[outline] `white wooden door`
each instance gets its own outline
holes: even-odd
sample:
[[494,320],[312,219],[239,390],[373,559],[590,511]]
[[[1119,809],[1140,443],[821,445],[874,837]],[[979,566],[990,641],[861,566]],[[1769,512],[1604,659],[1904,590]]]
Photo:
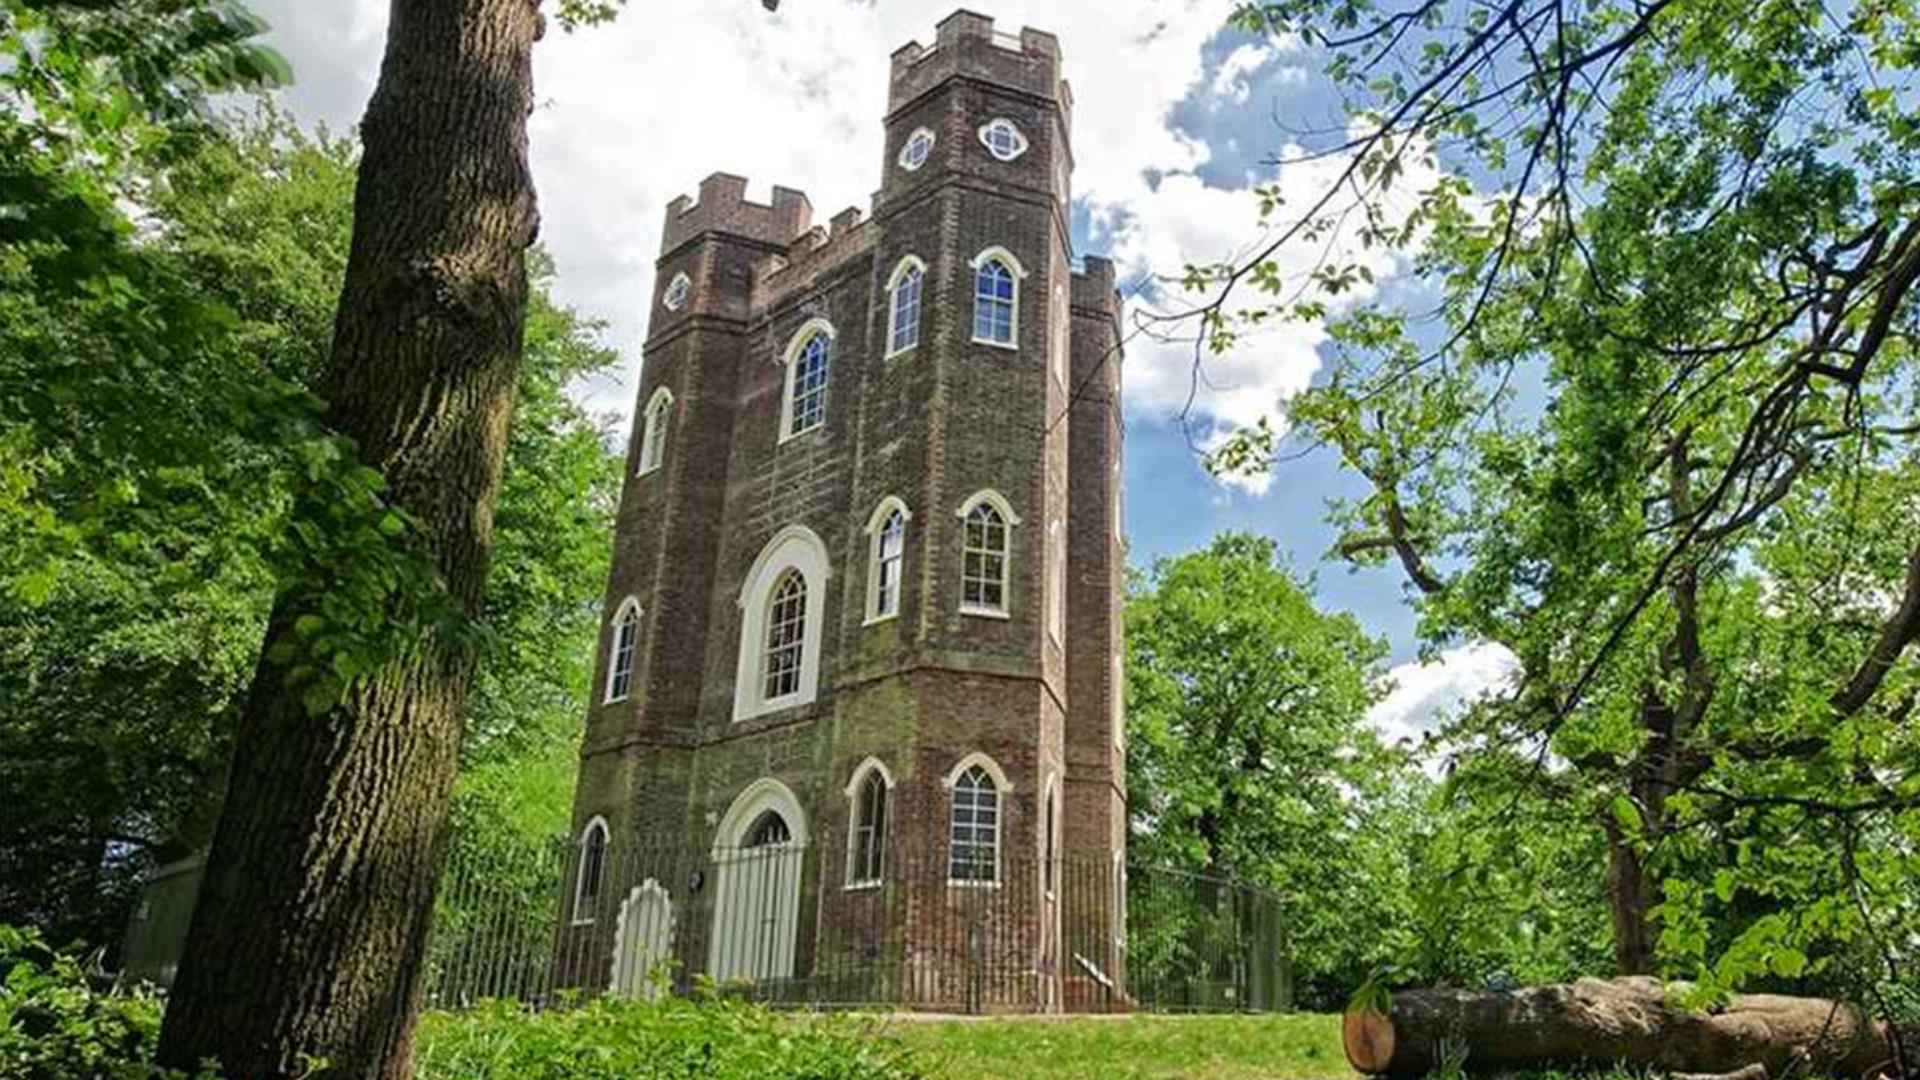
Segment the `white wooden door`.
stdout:
[[767,811],[746,833],[744,846],[717,853],[716,900],[708,970],[717,980],[784,978],[792,976],[803,850],[793,842],[789,828],[777,812]]
[[630,892],[621,905],[617,925],[611,984],[615,993],[623,997],[653,999],[662,987],[653,977],[656,966],[671,957],[673,914],[670,897],[655,880],[649,879]]

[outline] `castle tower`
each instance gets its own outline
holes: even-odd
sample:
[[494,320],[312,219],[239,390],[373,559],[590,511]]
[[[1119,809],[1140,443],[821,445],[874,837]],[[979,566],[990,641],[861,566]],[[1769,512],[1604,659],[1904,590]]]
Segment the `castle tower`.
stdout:
[[579,835],[561,964],[579,984],[625,983],[656,959],[807,1000],[885,1000],[924,1007],[1035,1010],[1074,1005],[1116,979],[1125,783],[1119,736],[1118,302],[1104,261],[1074,273],[1068,230],[1071,101],[1053,36],[1034,30],[1004,35],[985,17],[960,10],[941,22],[932,49],[912,43],[893,54],[882,179],[870,219],[850,209],[815,227],[804,195],[776,187],[770,205],[747,201],[744,179],[716,173],[668,208],[576,802]]

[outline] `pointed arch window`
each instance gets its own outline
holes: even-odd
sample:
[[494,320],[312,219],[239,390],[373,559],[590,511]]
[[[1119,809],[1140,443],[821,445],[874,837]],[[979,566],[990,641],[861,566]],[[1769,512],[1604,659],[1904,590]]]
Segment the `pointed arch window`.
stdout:
[[674,396],[668,388],[660,387],[651,397],[643,415],[642,437],[640,457],[636,475],[645,475],[659,468],[664,459]]
[[869,624],[892,618],[899,613],[903,577],[906,524],[912,514],[898,498],[889,495],[877,506],[866,527],[870,542],[865,621]]
[[884,877],[885,848],[892,780],[884,766],[876,758],[868,758],[855,772],[847,790],[850,802],[847,888],[862,888],[880,884]]
[[1002,814],[1002,796],[1011,787],[996,764],[981,754],[974,754],[961,761],[946,782],[950,792],[949,884],[996,885],[999,880],[1000,829]]
[[917,257],[907,256],[897,265],[889,284],[889,310],[888,357],[897,355],[915,347],[919,341],[925,266]]
[[806,581],[798,569],[789,569],[780,578],[771,597],[767,625],[762,698],[770,701],[799,693],[804,658],[807,593]]
[[974,276],[974,305],[972,338],[973,342],[1017,349],[1019,281],[1026,275],[1018,261],[1005,248],[993,247],[979,253],[972,261]]
[[640,630],[642,611],[637,601],[630,597],[621,605],[613,623],[605,701],[610,703],[626,700],[630,694],[638,634]]
[[786,374],[781,427],[781,441],[789,439],[823,425],[826,419],[827,393],[835,331],[822,319],[814,319],[804,326],[791,343],[785,357]]
[[1010,573],[1010,530],[1020,521],[1004,498],[994,491],[985,490],[968,499],[957,512],[962,520],[962,550],[961,609],[964,614],[983,615],[1003,618],[1007,616]]
[[593,923],[597,905],[604,884],[608,828],[604,818],[595,815],[582,831],[578,845],[573,911],[573,921],[576,925]]

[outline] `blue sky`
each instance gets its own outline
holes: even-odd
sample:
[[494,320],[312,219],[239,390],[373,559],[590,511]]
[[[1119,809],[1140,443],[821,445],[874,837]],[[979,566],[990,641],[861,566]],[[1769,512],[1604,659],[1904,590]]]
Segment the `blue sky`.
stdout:
[[[887,56],[908,39],[927,43],[953,0],[786,0],[774,16],[749,0],[635,0],[615,24],[574,34],[550,33],[536,54],[537,109],[530,123],[532,158],[543,211],[542,242],[556,259],[561,299],[608,323],[607,339],[623,356],[621,375],[576,388],[582,400],[625,421],[630,415],[662,215],[667,202],[716,169],[746,175],[757,199],[776,183],[808,191],[819,223],[848,205],[865,208],[881,171]],[[1151,284],[1190,261],[1216,261],[1242,254],[1264,235],[1251,186],[1277,181],[1290,198],[1309,199],[1340,163],[1265,167],[1309,131],[1340,130],[1342,114],[1312,55],[1295,43],[1258,40],[1223,28],[1231,0],[1012,0],[970,5],[1010,32],[1028,24],[1058,35],[1075,97],[1075,242],[1081,253],[1110,254],[1136,288],[1135,312],[1163,309],[1180,301]],[[1127,390],[1127,526],[1135,562],[1194,549],[1222,530],[1239,529],[1273,536],[1317,580],[1322,606],[1351,612],[1389,642],[1399,688],[1376,712],[1376,722],[1396,735],[1427,727],[1440,710],[1501,676],[1503,659],[1485,647],[1463,646],[1430,665],[1414,664],[1413,618],[1397,571],[1353,571],[1322,559],[1334,537],[1322,519],[1327,499],[1361,490],[1326,454],[1289,461],[1265,481],[1224,485],[1207,476],[1190,447],[1270,414],[1315,377],[1325,333],[1320,326],[1293,324],[1208,361],[1207,382],[1183,428],[1175,419],[1188,397],[1192,347],[1134,337],[1122,371]],[[387,0],[252,0],[296,73],[285,99],[300,118],[342,129],[358,120],[378,69]],[[1351,250],[1391,289],[1406,266],[1390,255]],[[1281,266],[1304,270],[1321,256],[1317,248],[1291,247],[1280,252]]]

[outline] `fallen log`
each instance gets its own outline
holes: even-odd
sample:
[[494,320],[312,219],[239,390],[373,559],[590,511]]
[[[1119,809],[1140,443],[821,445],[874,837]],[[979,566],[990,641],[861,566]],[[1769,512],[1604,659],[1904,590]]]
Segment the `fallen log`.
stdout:
[[1343,1043],[1355,1070],[1379,1076],[1418,1077],[1440,1066],[1444,1055],[1470,1071],[1617,1064],[1673,1073],[1755,1076],[1756,1065],[1776,1079],[1793,1072],[1851,1078],[1889,1071],[1892,1054],[1884,1025],[1850,1006],[1831,1000],[1760,994],[1736,996],[1726,1008],[1711,1012],[1690,1011],[1669,998],[1669,985],[1645,976],[1609,980],[1595,979],[1507,991],[1415,990],[1394,993],[1387,1015],[1371,1008],[1349,1012],[1343,1020]]

